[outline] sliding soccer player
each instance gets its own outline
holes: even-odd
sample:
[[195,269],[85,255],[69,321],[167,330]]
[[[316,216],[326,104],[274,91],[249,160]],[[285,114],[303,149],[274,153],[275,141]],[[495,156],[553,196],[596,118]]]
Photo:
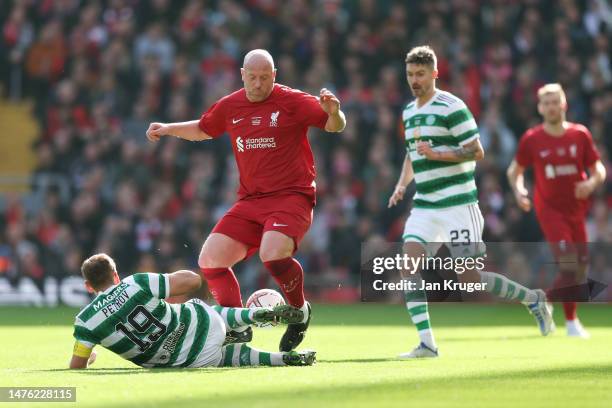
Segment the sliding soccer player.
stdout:
[[244,344],[223,346],[227,329],[234,329],[256,323],[273,322],[292,323],[303,320],[303,312],[289,305],[278,306],[273,309],[261,308],[231,308],[216,306],[212,307],[197,299],[181,304],[170,304],[162,300],[168,297],[184,295],[198,289],[201,284],[201,277],[193,272],[184,270],[168,274],[138,273],[120,280],[113,259],[105,254],[98,254],[86,259],[81,268],[87,289],[97,295],[92,302],[83,308],[75,318],[74,335],[76,340],[69,367],[74,369],[85,368],[95,360],[94,345],[100,345],[139,366],[146,367],[187,367],[312,365],[315,360],[315,352],[265,352],[251,348]]

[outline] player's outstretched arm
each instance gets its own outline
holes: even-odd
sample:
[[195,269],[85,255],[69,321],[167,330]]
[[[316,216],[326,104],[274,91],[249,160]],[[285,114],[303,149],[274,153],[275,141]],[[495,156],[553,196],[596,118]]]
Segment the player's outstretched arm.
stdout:
[[77,341],[75,344],[72,357],[68,367],[71,369],[84,369],[94,363],[96,359],[96,353],[89,348]]
[[149,140],[154,142],[158,141],[160,137],[168,135],[191,141],[201,141],[211,139],[211,137],[202,131],[199,127],[199,120],[194,120],[194,121],[170,123],[164,123],[154,122],[149,125],[146,135]]
[[516,160],[513,160],[507,170],[507,176],[509,184],[513,191],[518,204],[520,208],[524,211],[530,211],[531,207],[531,202],[528,196],[528,192],[524,184],[524,176],[525,168],[517,163]]
[[201,277],[197,274],[191,271],[187,270],[181,270],[168,274],[169,282],[169,296],[178,296],[190,293],[200,288],[202,283]]
[[597,160],[594,164],[589,167],[589,179],[576,183],[575,188],[575,197],[578,199],[585,199],[589,197],[597,187],[599,187],[605,181],[607,174],[605,167],[601,161],[602,160]]
[[460,162],[476,160],[476,161],[484,159],[484,150],[478,138],[462,146],[446,151],[434,151],[428,142],[417,142],[417,152],[423,156],[430,160],[453,162]]
[[404,160],[401,173],[393,193],[389,199],[388,208],[390,208],[398,204],[403,198],[407,187],[412,181],[414,177],[414,173],[412,165],[410,159],[409,154],[407,153]]
[[331,92],[325,88],[320,90],[319,102],[322,108],[328,115],[328,119],[325,125],[325,130],[329,132],[341,132],[346,127],[346,121],[345,114],[340,109],[340,103],[337,97]]

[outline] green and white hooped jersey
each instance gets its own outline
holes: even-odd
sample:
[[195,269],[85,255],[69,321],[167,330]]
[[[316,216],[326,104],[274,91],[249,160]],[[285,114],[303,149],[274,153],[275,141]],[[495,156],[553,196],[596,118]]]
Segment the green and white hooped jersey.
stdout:
[[475,161],[467,161],[458,163],[430,160],[418,154],[416,150],[416,141],[429,142],[434,151],[447,151],[471,142],[479,137],[477,125],[470,111],[462,100],[448,92],[437,90],[432,98],[424,105],[417,109],[415,100],[405,107],[402,117],[404,123],[406,148],[411,160],[416,184],[416,194],[413,201],[416,208],[427,208],[431,209],[444,208],[468,204],[477,202],[477,190],[474,178]]
[[140,366],[147,367],[187,367],[195,361],[204,347],[209,329],[210,317],[202,305],[190,302],[182,304],[168,304],[163,299],[169,295],[169,279],[167,275],[150,273],[138,273],[124,279],[119,283],[98,294],[95,299],[80,312],[75,319],[74,334],[75,339],[89,348],[99,344],[126,359]]

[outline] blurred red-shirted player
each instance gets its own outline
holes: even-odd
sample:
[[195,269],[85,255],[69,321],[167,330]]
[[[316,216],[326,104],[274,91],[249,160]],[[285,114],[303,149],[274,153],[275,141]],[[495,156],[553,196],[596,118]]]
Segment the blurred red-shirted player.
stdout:
[[[313,156],[307,137],[308,127],[312,126],[338,133],[344,129],[346,121],[338,100],[328,89],[322,89],[318,97],[275,83],[276,70],[271,56],[266,50],[252,50],[245,57],[241,73],[244,87],[216,102],[197,120],[180,123],[151,123],[146,136],[153,141],[166,134],[193,141],[201,141],[229,134],[240,177],[238,200],[217,224],[203,245],[199,259],[199,265],[213,295],[220,306],[237,307],[243,306],[239,286],[231,267],[246,258],[258,249],[261,260],[279,285],[289,304],[302,309],[305,313],[305,320],[300,324],[289,325],[280,343],[280,350],[291,351],[302,341],[310,320],[310,305],[304,299],[302,266],[292,256],[310,226],[315,202],[315,170]],[[239,332],[229,332],[226,342],[247,342],[253,337],[250,328]]]
[[[554,288],[570,288],[586,282],[587,258],[587,238],[585,220],[589,205],[589,197],[593,192],[606,178],[606,172],[588,129],[582,125],[565,121],[567,106],[565,93],[559,84],[547,84],[538,90],[538,110],[543,118],[543,123],[528,130],[521,138],[515,160],[511,164],[508,170],[508,178],[519,206],[525,211],[531,211],[531,202],[524,184],[524,170],[533,165],[535,182],[534,205],[537,218],[547,241],[550,243],[559,264],[560,272],[555,282]],[[575,288],[574,292],[554,291],[562,298],[566,321],[567,332],[568,336],[589,337],[588,333],[583,327],[577,317],[577,305],[575,301],[568,301],[573,297],[585,299],[586,294]]]

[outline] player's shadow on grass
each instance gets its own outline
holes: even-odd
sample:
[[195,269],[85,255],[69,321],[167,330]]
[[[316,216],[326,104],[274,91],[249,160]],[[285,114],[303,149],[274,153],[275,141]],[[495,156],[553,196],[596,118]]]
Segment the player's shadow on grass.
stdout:
[[360,359],[358,358],[356,359],[349,359],[333,360],[317,359],[317,362],[323,364],[349,363],[368,363],[385,362],[400,361],[395,358],[364,358]]
[[261,368],[259,367],[213,367],[191,368],[152,368],[130,367],[117,367],[115,368],[101,368],[73,369],[65,368],[38,370],[31,370],[32,373],[51,372],[58,372],[71,373],[81,375],[92,375],[96,376],[105,375],[123,375],[146,374],[180,373],[190,372],[191,373],[212,373],[216,372],[237,370],[247,368]]

